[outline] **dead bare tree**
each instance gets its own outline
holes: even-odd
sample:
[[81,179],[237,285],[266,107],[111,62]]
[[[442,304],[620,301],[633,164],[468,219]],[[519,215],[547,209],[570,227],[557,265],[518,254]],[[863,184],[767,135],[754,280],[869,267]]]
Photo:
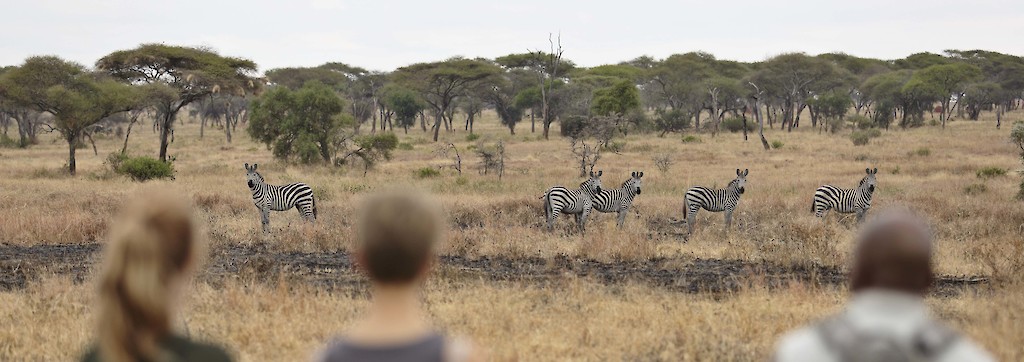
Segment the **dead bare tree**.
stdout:
[[763,133],[764,121],[761,114],[760,105],[760,100],[763,95],[763,91],[755,84],[752,82],[748,82],[749,85],[753,87],[755,91],[752,96],[753,102],[753,111],[756,119],[759,125],[759,133],[760,139],[765,150],[770,150],[770,146]]
[[532,57],[536,63],[534,66],[536,68],[540,83],[542,119],[543,123],[543,137],[549,140],[549,129],[551,124],[555,118],[555,114],[551,110],[550,104],[552,96],[553,87],[558,76],[559,66],[561,65],[563,53],[560,34],[555,39],[549,32],[549,52],[545,53],[541,51],[531,51]]
[[446,145],[439,148],[438,152],[442,157],[446,158],[450,158],[452,153],[454,153],[453,163],[451,167],[456,170],[460,176],[462,172],[461,156],[457,148],[452,142]]

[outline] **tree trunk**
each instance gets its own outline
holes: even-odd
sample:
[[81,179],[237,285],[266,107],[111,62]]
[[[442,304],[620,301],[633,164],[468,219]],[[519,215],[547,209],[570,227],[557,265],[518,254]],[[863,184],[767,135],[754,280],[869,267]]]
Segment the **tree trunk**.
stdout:
[[746,114],[747,113],[745,109],[742,113],[743,127],[743,135],[744,141],[748,141],[748,133],[747,129],[748,127],[747,122],[748,122]]
[[127,153],[126,152],[129,140],[133,125],[137,122],[137,116],[133,116],[128,126],[126,131],[125,138],[121,152],[122,155]]
[[1003,104],[996,105],[996,128],[1000,130],[1001,122],[1001,117],[1003,110],[1003,106]]
[[229,116],[225,116],[225,130],[226,140],[229,145],[232,141],[232,128],[233,123]]
[[75,156],[78,136],[78,132],[69,132],[70,134],[66,139],[68,143],[69,147],[69,155],[68,168],[69,172],[73,177],[76,173],[76,158]]
[[432,128],[433,130],[433,141],[437,143],[439,136],[439,132],[441,125],[444,121],[444,115],[443,111],[438,111],[435,116],[435,122]]
[[543,127],[543,136],[547,141],[549,138],[549,129],[551,121],[549,118],[548,111],[549,111],[546,97],[541,97],[544,98],[543,103],[542,113]]
[[764,125],[764,121],[760,110],[760,106],[758,98],[755,98],[754,107],[754,114],[757,121],[759,125],[759,133],[760,139],[765,150],[770,150],[770,146],[763,133]]
[[535,116],[534,111],[531,107],[530,113],[531,125],[531,133],[535,133]]
[[425,113],[421,111],[420,114],[420,124],[423,132],[427,132],[427,129],[425,121]]

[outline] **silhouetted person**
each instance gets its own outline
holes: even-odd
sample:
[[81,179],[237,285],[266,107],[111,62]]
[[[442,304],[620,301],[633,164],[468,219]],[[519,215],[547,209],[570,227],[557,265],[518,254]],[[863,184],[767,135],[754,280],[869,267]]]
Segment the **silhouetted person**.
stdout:
[[858,237],[855,249],[850,284],[853,295],[845,310],[814,325],[788,334],[778,343],[775,361],[990,361],[992,357],[959,333],[931,318],[923,299],[926,295],[933,281],[932,260],[932,238],[930,230],[922,220],[904,211],[889,211],[866,225]]
[[436,259],[435,246],[442,237],[444,223],[434,206],[420,197],[404,194],[390,194],[371,197],[363,203],[361,219],[357,225],[358,240],[353,256],[358,268],[368,276],[372,285],[372,302],[362,319],[356,323],[344,334],[330,343],[317,357],[317,361],[462,361],[478,359],[474,350],[467,343],[447,338],[432,327],[421,307],[420,298],[421,287]]
[[109,362],[138,361],[158,362],[169,361],[230,361],[228,354],[218,347],[193,342],[173,332],[171,325],[192,276],[207,249],[197,233],[190,206],[182,195],[151,190],[143,194],[122,212],[121,217],[116,220],[105,248],[104,266],[98,279],[99,291],[97,321],[97,342],[83,357],[83,361],[105,361]]

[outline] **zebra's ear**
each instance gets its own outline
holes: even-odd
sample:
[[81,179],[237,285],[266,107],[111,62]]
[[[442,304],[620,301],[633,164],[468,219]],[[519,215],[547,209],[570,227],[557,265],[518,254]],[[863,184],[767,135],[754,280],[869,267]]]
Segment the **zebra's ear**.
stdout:
[[642,178],[644,174],[642,171],[638,173],[638,178]]
[[599,170],[596,176],[599,177],[601,177],[603,174],[603,170]]
[[744,171],[743,176],[746,177],[749,173],[749,169],[744,169]]
[[872,174],[877,174],[878,170],[877,166],[876,168],[873,169]]
[[872,172],[870,168],[866,168],[866,170],[865,170],[867,174],[871,174]]
[[631,176],[632,178],[636,178],[637,176],[637,172],[633,171],[635,172],[631,172]]
[[255,171],[256,171],[256,170],[258,166],[259,165],[254,163],[252,166],[252,170]]
[[742,176],[742,173],[740,169],[736,169],[736,175],[738,176]]
[[250,171],[250,167],[248,163],[244,163],[244,168],[245,166],[246,171]]

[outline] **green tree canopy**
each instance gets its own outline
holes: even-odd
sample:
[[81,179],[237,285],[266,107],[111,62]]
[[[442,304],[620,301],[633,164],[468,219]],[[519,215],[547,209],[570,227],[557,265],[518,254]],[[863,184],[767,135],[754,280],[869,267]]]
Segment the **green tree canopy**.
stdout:
[[395,117],[398,122],[399,126],[404,128],[405,132],[408,133],[408,127],[415,125],[416,116],[424,109],[424,105],[418,98],[417,94],[409,89],[396,87],[388,90],[384,103],[393,112]]
[[393,79],[399,84],[420,94],[421,98],[435,111],[436,120],[433,126],[433,140],[437,141],[442,121],[452,122],[448,118],[448,113],[454,105],[454,100],[465,93],[476,82],[499,73],[500,69],[490,62],[475,59],[453,58],[442,62],[420,63],[400,68],[393,73]]
[[337,144],[342,141],[344,136],[340,131],[341,127],[351,120],[343,113],[345,106],[344,101],[328,86],[315,81],[308,83],[298,90],[293,91],[285,87],[274,87],[250,103],[250,121],[248,132],[254,139],[267,145],[277,158],[284,160],[296,160],[307,164],[316,163],[319,159],[326,163],[331,162]]
[[259,87],[253,76],[256,71],[256,64],[247,59],[223,56],[210,49],[204,48],[173,46],[158,44],[144,44],[134,49],[117,51],[101,58],[96,64],[97,68],[105,71],[114,77],[130,84],[157,83],[165,84],[175,90],[177,94],[173,99],[166,99],[156,106],[160,119],[158,123],[160,127],[160,147],[159,156],[162,161],[166,161],[167,157],[168,138],[173,128],[175,117],[181,108],[215,92],[235,94],[243,94]]
[[37,56],[28,58],[23,65],[7,72],[0,80],[0,87],[5,95],[18,104],[52,114],[54,118],[51,127],[61,133],[69,147],[68,170],[72,175],[76,173],[75,149],[83,134],[91,126],[116,113],[129,110],[140,105],[142,101],[137,88],[123,84],[102,75],[89,72],[84,66],[52,56]]

